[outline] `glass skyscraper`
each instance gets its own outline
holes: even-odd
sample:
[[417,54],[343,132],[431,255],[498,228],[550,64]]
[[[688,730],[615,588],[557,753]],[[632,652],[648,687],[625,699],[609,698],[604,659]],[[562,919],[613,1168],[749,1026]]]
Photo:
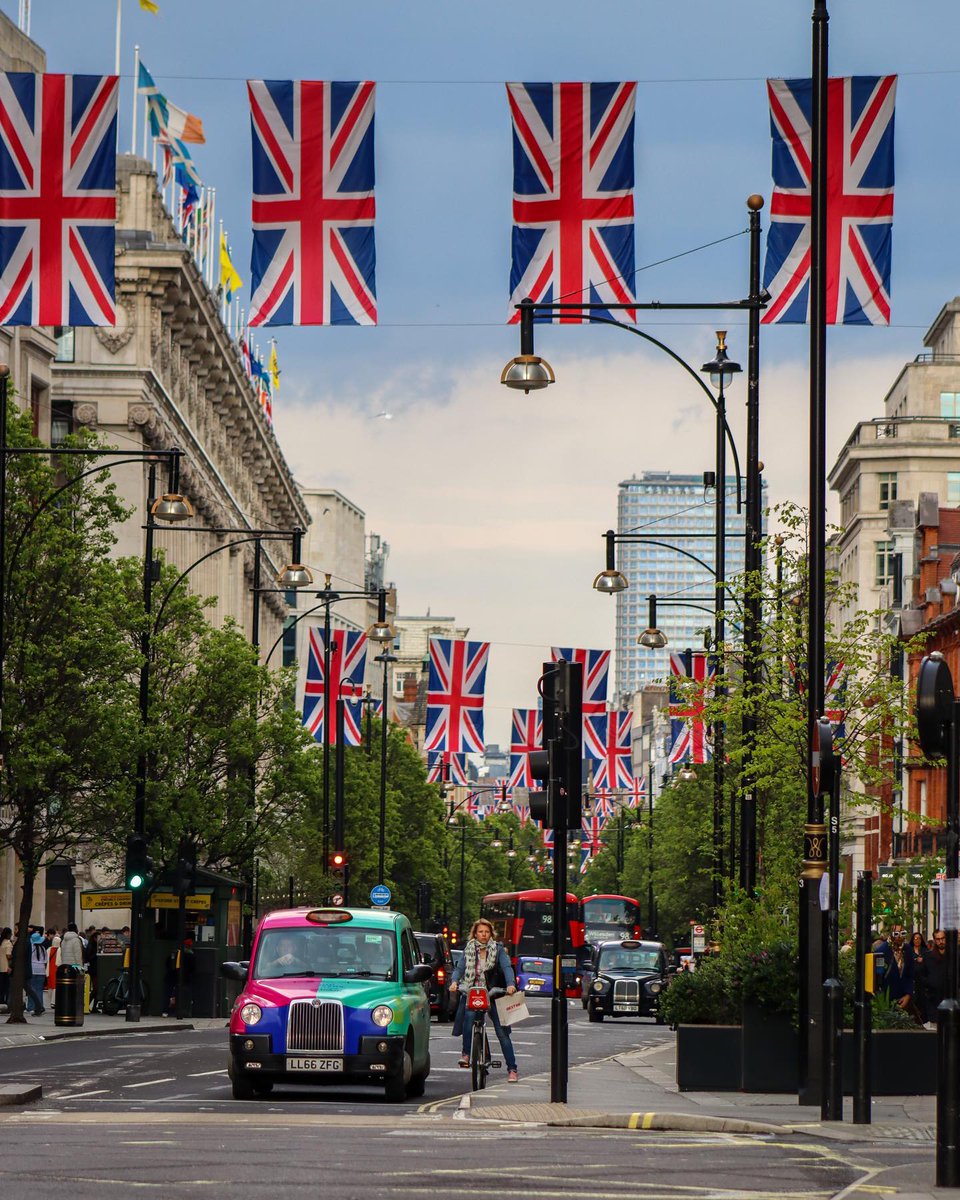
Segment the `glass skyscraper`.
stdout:
[[[647,471],[619,483],[617,532],[659,539],[663,544],[619,543],[617,565],[629,581],[629,588],[616,596],[616,692],[619,699],[669,675],[669,650],[703,649],[705,628],[713,629],[714,577],[694,561],[670,547],[675,545],[714,567],[715,489],[704,487],[703,476]],[[745,509],[736,513],[736,478],[726,477],[726,579],[732,579],[744,570]],[[664,649],[652,650],[637,645],[637,638],[648,625],[648,596],[652,593],[658,597],[657,625],[669,640]],[[735,641],[738,622],[732,603],[727,608],[727,636]],[[675,602],[686,598],[700,607],[679,606]],[[766,489],[764,485],[761,508],[766,506]]]

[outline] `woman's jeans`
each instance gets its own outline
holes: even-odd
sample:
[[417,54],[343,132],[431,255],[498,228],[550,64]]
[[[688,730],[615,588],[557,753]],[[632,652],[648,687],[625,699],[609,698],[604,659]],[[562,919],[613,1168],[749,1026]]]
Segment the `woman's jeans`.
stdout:
[[46,981],[46,975],[31,974],[28,978],[26,984],[26,991],[29,1000],[32,1000],[34,1007],[31,1011],[43,1012],[44,1008],[43,992]]
[[[495,1003],[492,1003],[488,1015],[492,1020],[503,1054],[508,1070],[517,1070],[517,1062],[512,1040],[510,1027],[501,1025]],[[464,1054],[470,1053],[473,1022],[475,1013],[468,1011],[464,1014],[462,1049]]]

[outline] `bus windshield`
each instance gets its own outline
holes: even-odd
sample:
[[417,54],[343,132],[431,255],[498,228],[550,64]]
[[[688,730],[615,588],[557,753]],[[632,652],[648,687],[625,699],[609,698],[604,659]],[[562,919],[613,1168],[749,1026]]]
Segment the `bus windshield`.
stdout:
[[639,923],[639,906],[637,902],[626,897],[608,896],[598,896],[585,899],[583,903],[585,937],[588,942],[595,943],[620,937],[631,937]]

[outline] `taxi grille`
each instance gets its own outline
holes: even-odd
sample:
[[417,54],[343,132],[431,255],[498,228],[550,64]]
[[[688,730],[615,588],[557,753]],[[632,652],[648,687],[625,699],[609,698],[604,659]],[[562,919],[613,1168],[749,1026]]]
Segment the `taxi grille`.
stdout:
[[614,988],[613,999],[615,1004],[637,1004],[639,1001],[639,982],[636,980],[617,980],[614,984]]
[[318,1004],[314,1000],[291,1000],[288,1013],[287,1050],[342,1054],[344,1041],[343,1009],[340,1001],[322,1001]]

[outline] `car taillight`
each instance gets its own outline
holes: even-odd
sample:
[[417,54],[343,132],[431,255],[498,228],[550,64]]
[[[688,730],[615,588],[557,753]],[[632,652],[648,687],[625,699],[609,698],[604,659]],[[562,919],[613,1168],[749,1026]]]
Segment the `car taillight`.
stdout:
[[438,983],[443,983],[445,979],[445,970],[441,967],[437,969],[436,975]]

